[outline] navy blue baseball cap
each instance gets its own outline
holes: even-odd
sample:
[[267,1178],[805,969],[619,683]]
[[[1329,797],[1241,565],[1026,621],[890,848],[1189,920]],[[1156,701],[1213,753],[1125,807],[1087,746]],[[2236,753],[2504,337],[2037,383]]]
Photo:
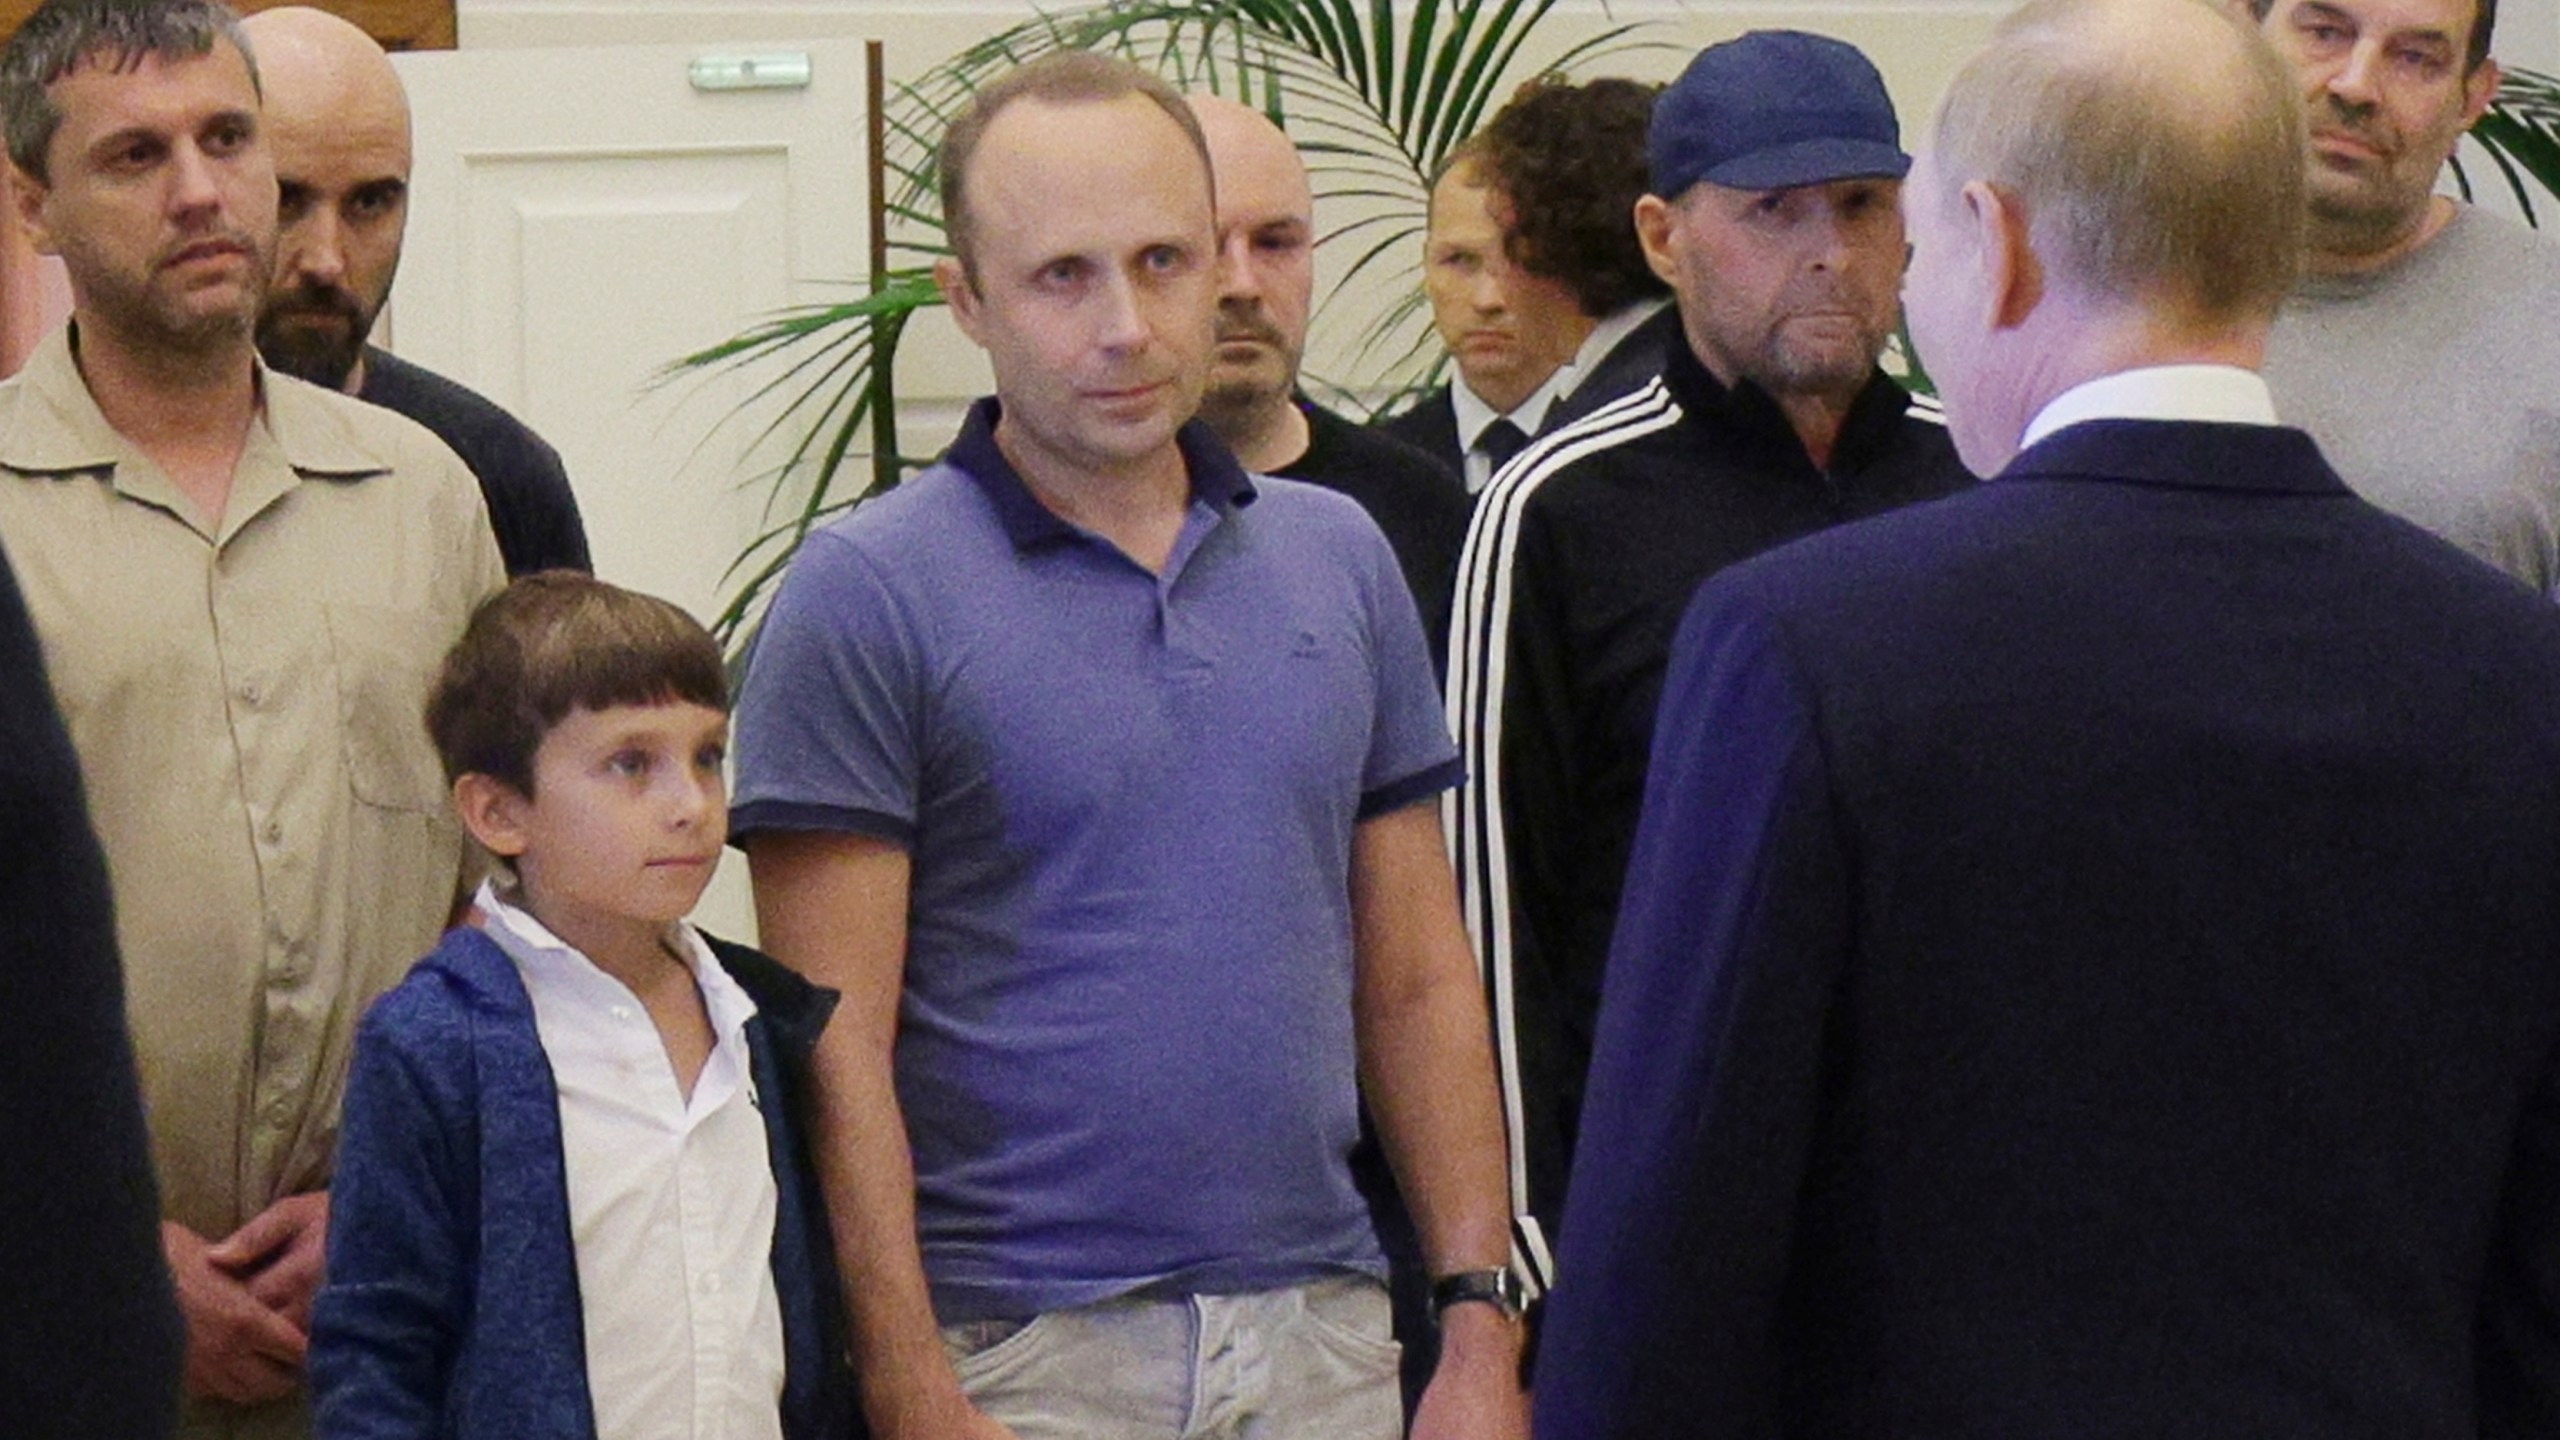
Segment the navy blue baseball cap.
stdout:
[[1852,178],[1904,176],[1912,162],[1899,146],[1899,124],[1880,75],[1859,50],[1839,40],[1798,31],[1764,29],[1703,49],[1656,102],[1647,134],[1651,189],[1656,196],[1674,200],[1700,180],[1742,190],[1775,190]]

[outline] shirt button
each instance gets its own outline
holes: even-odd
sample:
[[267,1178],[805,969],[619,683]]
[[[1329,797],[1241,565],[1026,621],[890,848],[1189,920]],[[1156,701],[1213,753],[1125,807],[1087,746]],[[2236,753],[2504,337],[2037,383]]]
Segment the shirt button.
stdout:
[[282,1097],[268,1103],[265,1112],[265,1121],[270,1128],[280,1132],[288,1128],[291,1117],[291,1106],[289,1101]]
[[716,1294],[722,1289],[721,1274],[715,1270],[704,1274],[700,1278],[699,1284],[702,1291],[707,1294]]
[[280,822],[271,819],[265,823],[260,832],[262,837],[267,844],[272,845],[280,844],[282,839],[282,828]]
[[622,1021],[630,1021],[633,1017],[633,1011],[627,1006],[617,1005],[612,1008],[611,1013],[614,1019]]
[[261,687],[255,680],[242,683],[238,688],[236,693],[240,701],[247,705],[254,706],[261,702],[263,692]]

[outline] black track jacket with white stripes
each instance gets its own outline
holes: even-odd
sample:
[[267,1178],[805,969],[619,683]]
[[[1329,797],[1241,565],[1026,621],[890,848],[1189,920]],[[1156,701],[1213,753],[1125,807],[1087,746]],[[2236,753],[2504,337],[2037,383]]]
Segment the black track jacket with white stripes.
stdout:
[[1752,382],[1727,391],[1684,345],[1673,346],[1662,377],[1536,442],[1489,484],[1476,509],[1458,576],[1448,710],[1468,766],[1468,783],[1450,797],[1450,823],[1468,924],[1484,966],[1511,1138],[1515,1212],[1524,1215],[1518,1256],[1540,1282],[1552,1269],[1545,1238],[1556,1233],[1603,968],[1643,789],[1654,717],[1670,643],[1693,590],[1719,569],[1816,530],[1948,493],[1971,483],[1935,411],[1878,371],[1854,402],[1826,471],[1814,465],[1776,401]]

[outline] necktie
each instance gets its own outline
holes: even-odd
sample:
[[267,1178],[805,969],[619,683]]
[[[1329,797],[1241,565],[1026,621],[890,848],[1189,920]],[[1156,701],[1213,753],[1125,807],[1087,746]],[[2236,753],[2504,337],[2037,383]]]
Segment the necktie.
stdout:
[[1529,438],[1519,427],[1507,418],[1498,418],[1480,432],[1475,448],[1488,457],[1492,471],[1497,473],[1505,466],[1527,445]]

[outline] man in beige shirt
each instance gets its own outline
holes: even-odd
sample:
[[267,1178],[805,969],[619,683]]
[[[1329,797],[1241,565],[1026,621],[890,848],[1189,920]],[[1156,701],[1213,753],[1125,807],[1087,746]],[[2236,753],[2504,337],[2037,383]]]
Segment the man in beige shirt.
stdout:
[[499,558],[470,472],[430,434],[394,415],[263,370],[250,340],[275,238],[277,183],[262,141],[253,63],[228,11],[206,0],[50,0],[0,53],[0,101],[24,224],[69,270],[75,314],[0,391],[0,542],[22,580],[110,861],[135,1037],[163,1194],[163,1240],[188,1325],[188,1436],[257,1437],[303,1433],[302,1330],[321,1273],[331,1163],[350,1033],[363,1006],[431,945],[451,909],[464,856],[419,719],[429,678],[475,602],[503,582]]

